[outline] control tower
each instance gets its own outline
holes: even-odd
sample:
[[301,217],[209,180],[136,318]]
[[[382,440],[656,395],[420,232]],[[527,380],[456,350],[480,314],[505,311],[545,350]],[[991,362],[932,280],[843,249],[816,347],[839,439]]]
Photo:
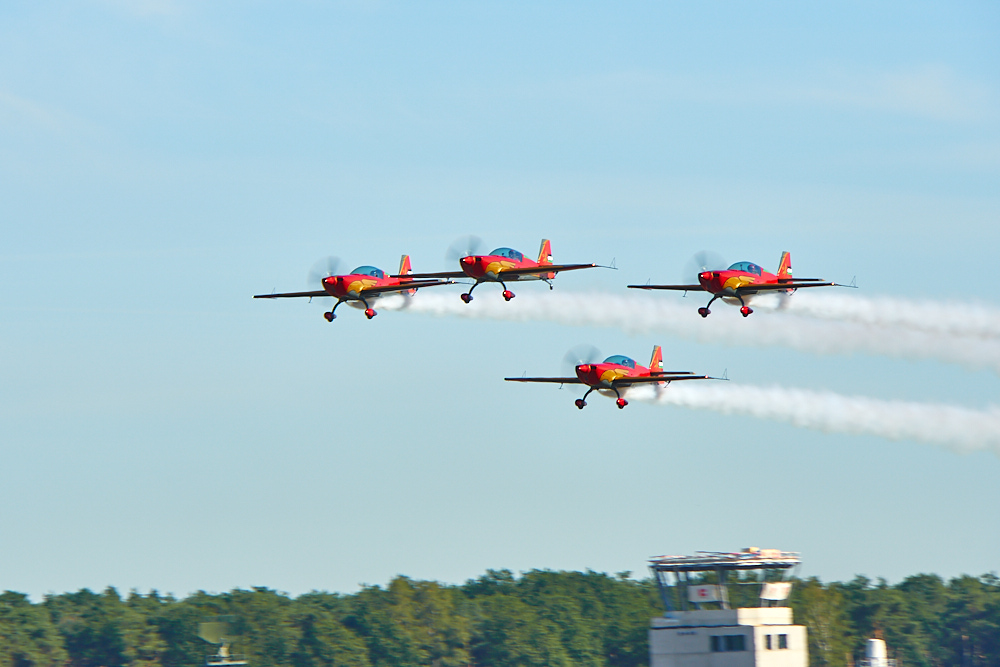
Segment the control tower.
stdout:
[[[800,563],[799,553],[751,547],[736,553],[716,552],[697,552],[692,556],[660,556],[649,560],[666,611],[663,616],[652,619],[649,633],[650,667],[806,667],[808,663],[807,633],[805,626],[793,625],[792,610],[785,605],[791,589],[790,578]],[[730,587],[737,587],[738,598],[747,606],[732,608],[730,602]]]

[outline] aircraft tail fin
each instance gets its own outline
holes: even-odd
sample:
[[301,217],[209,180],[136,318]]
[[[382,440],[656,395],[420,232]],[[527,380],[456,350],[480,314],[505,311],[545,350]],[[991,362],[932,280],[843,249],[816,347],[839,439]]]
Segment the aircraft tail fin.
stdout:
[[550,239],[542,239],[539,255],[537,260],[538,264],[552,264],[553,262]]
[[662,358],[662,349],[660,345],[654,346],[649,368],[652,372],[658,371],[662,371],[663,367]]
[[[401,258],[399,270],[397,275],[402,276],[406,276],[411,274],[412,270],[410,256],[404,253]],[[402,293],[411,296],[415,294],[417,290],[415,289],[410,289]]]
[[777,276],[780,279],[792,279],[792,270],[790,256],[790,252],[786,251],[782,253]]

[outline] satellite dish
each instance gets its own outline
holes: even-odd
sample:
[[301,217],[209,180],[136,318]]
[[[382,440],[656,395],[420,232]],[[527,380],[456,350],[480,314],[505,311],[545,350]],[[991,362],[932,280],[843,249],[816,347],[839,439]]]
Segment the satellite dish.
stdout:
[[206,642],[219,645],[219,649],[215,655],[208,656],[206,663],[207,667],[226,667],[248,665],[244,655],[233,654],[230,650],[232,641],[236,635],[232,628],[232,621],[236,621],[234,616],[219,616],[211,620],[200,623],[198,636]]
[[226,637],[230,636],[229,628],[227,623],[218,621],[200,622],[198,636],[209,643],[216,644],[222,644]]

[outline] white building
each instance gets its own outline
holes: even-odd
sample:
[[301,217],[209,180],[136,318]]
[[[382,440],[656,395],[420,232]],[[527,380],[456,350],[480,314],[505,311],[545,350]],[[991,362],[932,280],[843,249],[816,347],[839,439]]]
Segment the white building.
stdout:
[[[664,556],[650,560],[667,611],[663,616],[652,619],[649,633],[650,667],[806,667],[808,663],[807,629],[793,623],[792,609],[784,605],[792,585],[786,581],[774,581],[775,577],[787,578],[799,563],[798,554],[750,548],[737,553],[699,553],[694,556]],[[739,585],[759,586],[759,607],[730,609],[727,576],[739,573]],[[716,584],[693,583],[706,580],[704,575],[714,576]]]
[[650,655],[650,667],[805,667],[808,663],[807,634],[805,626],[792,624],[792,610],[787,607],[762,607],[754,608],[699,610],[673,612],[670,617],[659,617],[652,619],[649,635]]

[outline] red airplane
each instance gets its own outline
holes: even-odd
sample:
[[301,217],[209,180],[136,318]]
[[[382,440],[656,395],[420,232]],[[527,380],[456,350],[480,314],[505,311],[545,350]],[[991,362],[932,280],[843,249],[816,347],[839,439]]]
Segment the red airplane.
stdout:
[[623,355],[613,355],[598,363],[584,363],[575,366],[576,377],[567,377],[505,378],[505,381],[520,382],[570,384],[584,384],[590,387],[583,397],[575,400],[575,406],[582,410],[587,404],[585,400],[590,393],[596,390],[605,395],[615,394],[617,407],[622,410],[628,403],[621,395],[620,389],[626,389],[636,384],[651,383],[660,383],[667,384],[673,381],[718,379],[702,375],[696,375],[688,371],[663,371],[661,345],[654,346],[652,357],[648,368],[638,364],[632,359]]
[[706,306],[698,309],[698,313],[705,319],[710,313],[709,307],[717,298],[734,305],[738,302],[741,306],[740,311],[745,318],[754,312],[747,304],[751,297],[760,293],[778,291],[788,293],[800,288],[827,286],[853,287],[853,285],[841,285],[821,279],[807,278],[793,279],[790,258],[790,253],[786,251],[782,253],[777,275],[763,271],[761,267],[751,262],[737,262],[725,270],[705,270],[698,274],[699,284],[677,285],[630,285],[626,287],[636,289],[688,291],[706,291],[714,295]]
[[551,281],[558,272],[598,267],[598,264],[570,264],[560,265],[552,263],[551,245],[549,240],[543,238],[537,262],[526,258],[523,253],[508,247],[498,248],[485,255],[469,255],[460,258],[461,271],[413,274],[413,278],[473,278],[475,283],[469,291],[460,295],[463,301],[468,304],[473,300],[472,292],[481,282],[499,282],[504,289],[503,298],[508,301],[515,297],[514,293],[507,288],[506,282],[526,280],[543,280],[552,288]]
[[449,280],[416,280],[410,276],[411,268],[409,255],[403,255],[398,275],[390,276],[377,267],[365,265],[356,268],[347,275],[331,275],[321,279],[323,290],[288,293],[277,293],[256,295],[252,298],[267,299],[301,297],[335,297],[337,302],[330,311],[324,313],[324,318],[331,323],[336,317],[335,311],[340,304],[346,301],[359,308],[363,305],[365,314],[370,321],[378,313],[371,307],[371,303],[383,296],[396,293],[414,294],[418,288],[450,284],[454,282]]

